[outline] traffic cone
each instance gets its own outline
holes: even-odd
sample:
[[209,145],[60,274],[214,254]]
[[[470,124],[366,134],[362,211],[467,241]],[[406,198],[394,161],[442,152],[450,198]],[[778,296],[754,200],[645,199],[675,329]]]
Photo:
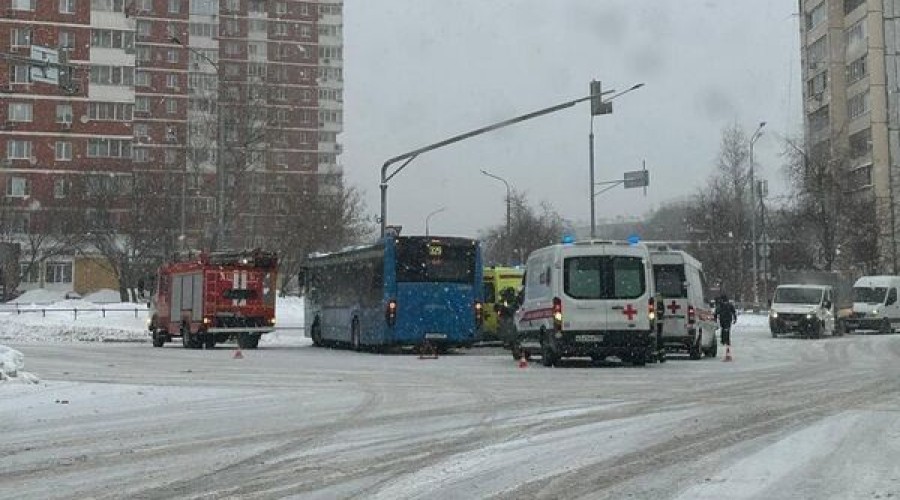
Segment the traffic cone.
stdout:
[[243,359],[244,357],[240,348],[238,348],[234,351],[233,355],[233,359]]
[[521,369],[528,368],[528,361],[525,355],[523,354],[522,354],[518,362],[518,367]]
[[730,345],[726,345],[726,351],[725,356],[723,360],[725,362],[729,362],[733,361],[732,354],[731,355]]

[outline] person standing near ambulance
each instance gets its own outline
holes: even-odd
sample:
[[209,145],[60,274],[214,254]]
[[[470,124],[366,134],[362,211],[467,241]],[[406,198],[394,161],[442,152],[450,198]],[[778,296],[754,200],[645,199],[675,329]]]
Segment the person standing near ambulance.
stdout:
[[736,323],[737,319],[736,311],[734,307],[729,301],[727,296],[723,294],[717,302],[714,315],[720,326],[721,330],[721,342],[723,345],[730,346],[730,332],[732,324]]

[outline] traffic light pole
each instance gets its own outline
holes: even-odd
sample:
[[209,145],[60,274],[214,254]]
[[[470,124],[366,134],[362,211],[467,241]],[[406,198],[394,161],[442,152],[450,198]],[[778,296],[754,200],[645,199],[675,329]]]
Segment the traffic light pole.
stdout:
[[[380,185],[381,197],[381,211],[380,216],[381,236],[385,236],[387,225],[387,191],[389,181],[398,174],[413,160],[421,154],[431,151],[489,132],[531,119],[571,107],[578,103],[601,97],[594,94],[545,108],[464,133],[449,138],[444,140],[400,155],[387,160],[381,168],[381,181]],[[403,163],[389,174],[390,166],[403,161]],[[644,85],[639,84],[617,95],[619,95]],[[603,93],[607,94],[615,91],[611,90]]]

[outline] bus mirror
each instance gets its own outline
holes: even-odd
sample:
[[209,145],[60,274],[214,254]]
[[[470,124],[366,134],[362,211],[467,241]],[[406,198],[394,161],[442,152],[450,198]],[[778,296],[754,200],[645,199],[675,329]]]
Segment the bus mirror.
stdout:
[[825,309],[831,309],[832,306],[831,301],[827,300],[824,300],[822,306]]

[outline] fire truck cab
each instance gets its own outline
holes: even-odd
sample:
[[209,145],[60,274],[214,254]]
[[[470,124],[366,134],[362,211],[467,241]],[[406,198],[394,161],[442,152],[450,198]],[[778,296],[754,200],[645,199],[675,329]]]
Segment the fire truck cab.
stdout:
[[234,337],[241,348],[256,348],[262,334],[274,330],[277,283],[277,258],[275,253],[256,250],[237,252],[188,253],[178,255],[174,262],[161,266],[158,272],[155,292],[151,300],[149,325],[154,347],[161,347],[175,337],[180,337],[185,348],[213,348],[217,342],[224,342]]

